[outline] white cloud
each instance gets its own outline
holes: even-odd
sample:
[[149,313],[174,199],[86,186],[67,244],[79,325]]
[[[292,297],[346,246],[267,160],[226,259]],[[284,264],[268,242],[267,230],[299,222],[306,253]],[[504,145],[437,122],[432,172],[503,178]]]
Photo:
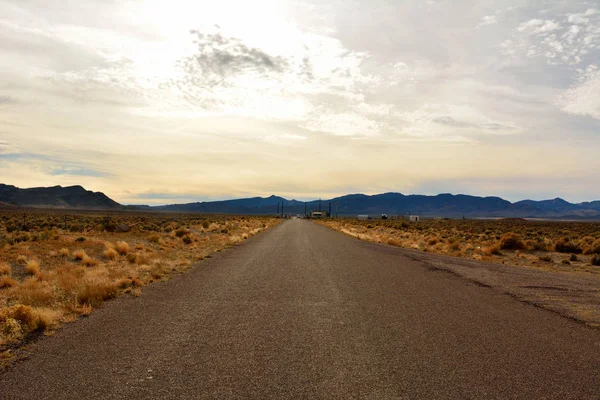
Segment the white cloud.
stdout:
[[517,34],[511,39],[504,41],[500,47],[505,54],[513,57],[521,53],[531,58],[536,57],[543,57],[550,65],[576,65],[584,63],[588,59],[600,56],[600,14],[594,9],[589,9],[585,12],[575,13],[557,14],[555,19],[531,19],[520,24],[516,30]]
[[588,68],[581,82],[575,85],[565,92],[559,102],[565,112],[575,115],[589,116],[600,120],[600,72],[596,66],[593,68]]
[[525,32],[536,35],[541,35],[557,30],[561,29],[561,25],[555,21],[549,20],[532,19],[532,20],[526,22],[521,24],[517,29],[520,32]]
[[480,22],[478,26],[484,26],[493,25],[498,23],[498,19],[496,15],[488,15],[490,16],[486,16],[482,17]]

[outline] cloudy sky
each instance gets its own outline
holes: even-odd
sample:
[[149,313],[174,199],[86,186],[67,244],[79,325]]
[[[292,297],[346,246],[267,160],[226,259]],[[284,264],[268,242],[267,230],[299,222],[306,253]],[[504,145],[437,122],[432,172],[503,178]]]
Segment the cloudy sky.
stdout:
[[355,0],[303,1],[281,0],[0,0],[0,182],[24,187],[80,184],[127,204],[155,204],[276,194],[301,200],[359,192],[372,194],[390,191],[426,194],[445,192],[500,196],[512,200],[562,197],[573,202],[600,198],[600,0]]

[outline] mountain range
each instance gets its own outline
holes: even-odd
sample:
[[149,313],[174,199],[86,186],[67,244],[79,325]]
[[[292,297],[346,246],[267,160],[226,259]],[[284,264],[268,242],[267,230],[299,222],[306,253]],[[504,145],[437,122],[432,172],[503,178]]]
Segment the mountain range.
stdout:
[[[309,201],[305,203],[307,212],[312,210],[331,211],[332,215],[346,216],[350,215],[365,214],[376,216],[381,214],[396,215],[419,215],[427,217],[499,217],[600,219],[600,201],[573,204],[561,199],[538,201],[526,200],[513,203],[498,197],[482,197],[466,195],[439,194],[435,196],[417,195],[404,195],[400,193],[385,193],[374,195],[352,194],[330,199]],[[215,213],[264,214],[275,214],[279,208],[278,204],[283,204],[283,214],[304,214],[305,202],[287,199],[273,195],[266,198],[259,197],[234,200],[167,205],[151,208],[163,211]]]
[[466,195],[439,194],[434,196],[418,195],[406,195],[399,193],[387,193],[374,195],[354,194],[328,199],[304,202],[295,200],[289,200],[278,196],[262,197],[158,206],[124,206],[111,199],[103,193],[89,191],[80,186],[21,189],[14,186],[0,184],[0,207],[39,207],[122,210],[128,209],[149,211],[203,213],[248,214],[275,214],[279,211],[288,214],[304,214],[305,208],[309,212],[313,210],[331,211],[333,215],[347,216],[361,214],[367,214],[375,216],[382,214],[395,215],[405,215],[412,214],[427,217],[448,217],[452,218],[469,217],[565,218],[572,219],[600,219],[600,201],[577,203],[571,203],[559,198],[541,201],[525,200],[513,203],[498,197],[482,197]]
[[9,207],[19,206],[32,207],[57,208],[74,208],[97,209],[121,209],[123,206],[111,199],[103,193],[89,191],[80,186],[63,187],[59,186],[23,189],[10,185],[0,184],[0,206]]

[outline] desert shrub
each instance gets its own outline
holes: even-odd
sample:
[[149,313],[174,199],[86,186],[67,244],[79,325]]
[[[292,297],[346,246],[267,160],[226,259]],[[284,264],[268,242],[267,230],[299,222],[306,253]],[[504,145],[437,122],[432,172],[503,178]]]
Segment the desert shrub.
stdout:
[[22,233],[14,237],[14,239],[15,243],[26,242],[32,239],[31,235],[28,233]]
[[31,275],[38,275],[40,272],[39,268],[40,264],[38,261],[34,260],[29,260],[25,266],[24,271],[25,269],[25,272]]
[[600,255],[594,255],[591,259],[591,265],[596,266],[600,266]]
[[109,248],[104,250],[103,255],[106,259],[112,260],[116,260],[118,258],[119,254],[115,249]]
[[186,234],[182,239],[185,244],[190,244],[194,241],[193,240],[191,236]]
[[160,241],[160,236],[157,234],[153,234],[148,237],[148,240],[153,243],[159,243]]
[[27,257],[23,255],[18,255],[16,259],[16,262],[21,265],[26,265],[28,261]]
[[526,244],[526,247],[531,250],[536,251],[548,251],[551,249],[551,245],[552,244],[547,241],[540,239],[536,239],[538,240],[528,240]]
[[65,248],[61,248],[58,253],[60,255],[64,257],[67,257],[71,254],[70,253],[69,249]]
[[484,247],[482,250],[483,254],[488,255],[502,255],[502,253],[500,251],[500,246],[498,245],[489,245],[491,246]]
[[48,306],[55,302],[55,294],[52,288],[48,282],[38,280],[34,277],[29,277],[20,284],[11,289],[11,296],[17,299],[19,303],[31,306]]
[[462,239],[462,237],[458,236],[453,236],[452,238],[448,239],[449,249],[455,251],[456,251],[460,250]]
[[578,258],[576,254],[571,254],[569,260],[570,261],[578,261]]
[[0,289],[8,288],[13,287],[17,285],[17,281],[14,279],[7,275],[0,275]]
[[70,226],[69,229],[72,232],[83,232],[84,230],[84,226],[80,224],[74,224]]
[[119,254],[127,254],[130,250],[129,244],[126,242],[122,241],[118,241],[116,244],[116,249]]
[[76,242],[81,242],[79,243],[84,242],[86,241],[86,238],[84,237],[78,237],[76,240]]
[[11,272],[11,267],[9,264],[2,262],[0,262],[0,276],[4,275],[9,276],[11,275],[12,271]]
[[129,263],[141,265],[146,264],[149,262],[148,256],[142,253],[130,253],[126,256]]
[[539,259],[541,261],[548,262],[552,262],[552,259],[550,255],[546,255],[544,256],[540,256]]
[[92,257],[91,257],[87,255],[82,258],[82,264],[84,264],[86,266],[93,266],[98,264],[98,261]]
[[600,255],[600,239],[599,239],[589,244],[585,247],[584,252],[586,254],[595,254]]
[[86,257],[88,257],[87,253],[82,249],[78,249],[73,252],[73,258],[76,260],[82,260]]
[[188,234],[188,230],[184,228],[180,228],[175,231],[175,236],[180,238]]
[[525,245],[521,239],[519,235],[513,232],[509,232],[505,234],[500,238],[500,249],[507,250],[521,250],[525,248]]
[[580,245],[576,242],[572,241],[567,238],[561,238],[556,241],[554,245],[554,250],[561,253],[568,253],[579,254],[583,252],[583,250]]
[[6,227],[6,231],[9,233],[15,232],[19,230],[19,228],[14,224],[8,224]]
[[390,238],[389,240],[388,238],[387,244],[394,246],[401,247],[402,245],[402,241],[396,238]]
[[44,313],[38,312],[30,306],[20,304],[5,309],[0,312],[0,326],[11,325],[12,321],[17,322],[18,326],[12,326],[13,333],[18,333],[16,339],[23,333],[33,332],[46,329],[50,323],[50,321]]
[[94,307],[100,306],[105,300],[115,297],[117,295],[119,282],[111,282],[106,279],[97,278],[95,279],[89,279],[85,281],[82,286],[78,289],[76,294],[78,302],[81,304],[88,304]]
[[205,219],[202,223],[202,227],[205,229],[208,229],[209,227],[209,222],[206,220]]

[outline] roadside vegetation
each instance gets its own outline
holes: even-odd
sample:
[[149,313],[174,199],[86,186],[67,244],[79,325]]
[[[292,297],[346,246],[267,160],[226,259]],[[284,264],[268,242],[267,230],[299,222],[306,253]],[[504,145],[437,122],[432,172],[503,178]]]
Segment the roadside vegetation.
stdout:
[[362,221],[348,218],[344,219],[321,220],[319,223],[359,239],[423,251],[497,263],[505,263],[518,266],[565,272],[580,272],[600,275],[600,222],[576,222],[530,221],[522,219],[482,220],[425,220],[415,223],[404,220],[370,220]]
[[0,365],[12,356],[11,352],[36,334],[50,333],[62,324],[87,314],[107,300],[123,294],[139,296],[146,285],[169,278],[190,268],[194,263],[241,242],[277,223],[277,219],[266,217],[136,213],[113,213],[109,216],[97,213],[80,213],[76,215],[58,211],[28,211],[0,210]]

